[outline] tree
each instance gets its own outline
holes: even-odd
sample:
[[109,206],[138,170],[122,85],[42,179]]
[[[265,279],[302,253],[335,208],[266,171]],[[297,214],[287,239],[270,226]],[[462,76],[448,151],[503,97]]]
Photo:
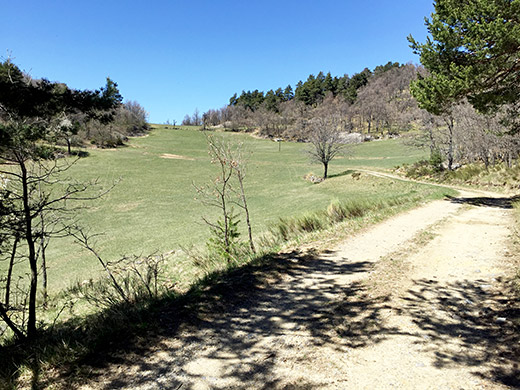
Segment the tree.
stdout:
[[[3,239],[10,244],[7,251],[0,252],[1,257],[10,259],[7,276],[3,280],[5,288],[5,299],[0,302],[0,316],[18,338],[33,337],[37,334],[37,320],[36,316],[38,279],[47,239],[62,233],[67,215],[72,210],[65,205],[72,200],[87,199],[85,193],[90,184],[64,180],[63,174],[70,166],[68,160],[57,158],[52,145],[56,123],[61,121],[64,115],[84,114],[103,122],[108,122],[113,119],[113,111],[119,106],[121,99],[115,83],[108,79],[106,87],[93,91],[77,91],[46,80],[32,80],[25,75],[9,59],[0,64],[0,174],[4,179],[0,200],[2,212],[0,231]],[[15,258],[23,264],[28,264],[28,281],[27,305],[23,299],[20,307],[16,307],[10,299],[12,270]],[[22,310],[23,315],[17,317],[17,310]]]
[[[238,206],[244,211],[248,230],[249,245],[252,252],[255,253],[249,210],[245,191],[244,182],[246,175],[246,166],[247,160],[244,155],[244,144],[232,144],[224,138],[207,135],[208,150],[212,163],[218,167],[218,174],[211,185],[195,187],[202,203],[208,206],[217,208],[221,214],[217,221],[211,221],[203,216],[203,221],[209,226],[213,236],[209,240],[209,249],[229,262],[236,260],[240,247],[238,240],[239,236],[237,215],[234,211],[233,206]],[[237,183],[239,188],[235,188]]]
[[287,85],[283,92],[283,100],[285,101],[289,101],[293,99],[294,97],[293,89],[292,89],[291,85]]
[[495,112],[500,106],[507,106],[511,113],[508,118],[513,121],[519,110],[520,89],[520,1],[516,0],[437,0],[434,5],[435,10],[430,19],[424,19],[430,36],[425,43],[418,43],[411,35],[408,39],[415,53],[420,55],[421,61],[430,74],[412,83],[412,92],[421,107],[436,115],[449,114],[452,104],[466,98],[479,111],[485,113]]
[[343,151],[346,145],[340,142],[340,133],[338,129],[339,124],[337,116],[329,116],[325,117],[319,117],[311,119],[311,129],[310,142],[312,146],[309,153],[313,161],[323,164],[324,170],[323,179],[328,178],[328,168],[329,164],[337,155]]

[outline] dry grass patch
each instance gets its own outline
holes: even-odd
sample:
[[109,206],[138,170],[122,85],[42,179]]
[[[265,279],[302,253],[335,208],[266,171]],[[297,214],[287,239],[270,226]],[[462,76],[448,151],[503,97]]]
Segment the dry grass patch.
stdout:
[[173,154],[165,153],[160,156],[162,158],[169,159],[188,160],[193,161],[196,159],[185,156]]
[[129,203],[123,203],[118,205],[113,209],[116,211],[120,212],[124,212],[132,210],[138,207],[141,203],[142,202],[131,202]]

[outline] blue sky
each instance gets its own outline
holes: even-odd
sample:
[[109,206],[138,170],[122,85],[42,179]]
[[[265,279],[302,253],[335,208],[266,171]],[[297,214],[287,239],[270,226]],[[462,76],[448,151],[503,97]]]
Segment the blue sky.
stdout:
[[44,77],[54,81],[64,82],[76,89],[95,89],[103,85],[107,76],[116,81],[125,99],[138,101],[150,114],[150,121],[156,123],[175,120],[180,122],[185,114],[224,106],[235,92],[257,89],[267,91],[305,80],[309,74],[329,71],[334,75],[352,74],[391,61],[418,63],[418,59],[409,49],[406,37],[410,34],[422,42],[427,37],[423,19],[433,11],[432,0],[323,0],[319,1],[301,0],[232,1],[228,0],[151,0],[145,1],[123,0],[64,0],[30,1],[18,0],[3,3],[0,19],[0,56],[5,58],[9,50],[16,64],[36,78]]

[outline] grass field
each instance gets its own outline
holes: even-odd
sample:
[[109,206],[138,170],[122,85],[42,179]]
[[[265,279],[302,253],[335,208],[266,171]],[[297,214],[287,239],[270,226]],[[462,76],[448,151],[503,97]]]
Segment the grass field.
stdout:
[[[132,139],[126,147],[115,150],[90,150],[90,156],[79,161],[68,174],[81,181],[96,178],[106,187],[117,181],[117,185],[101,199],[89,203],[78,219],[93,232],[103,234],[96,239],[97,250],[109,261],[125,254],[148,254],[154,252],[162,253],[178,249],[182,246],[203,244],[208,236],[208,227],[201,222],[201,216],[215,216],[216,211],[209,209],[196,200],[193,185],[208,183],[213,176],[214,167],[210,164],[204,133],[191,129],[173,129],[160,125],[146,137]],[[408,196],[415,193],[426,197],[435,191],[431,187],[365,176],[355,179],[348,170],[357,167],[384,169],[424,158],[425,152],[407,147],[396,140],[375,141],[354,147],[351,156],[332,161],[329,172],[332,177],[323,183],[315,185],[303,180],[304,175],[311,172],[321,176],[322,166],[311,164],[305,152],[309,146],[301,143],[282,143],[280,152],[277,144],[268,140],[260,140],[244,134],[226,133],[222,135],[243,142],[251,154],[247,170],[246,189],[252,215],[253,228],[256,233],[264,231],[281,217],[293,216],[326,208],[332,200],[377,199],[392,196]],[[74,281],[94,277],[101,271],[95,258],[68,239],[51,242],[48,253],[50,291],[57,291]]]

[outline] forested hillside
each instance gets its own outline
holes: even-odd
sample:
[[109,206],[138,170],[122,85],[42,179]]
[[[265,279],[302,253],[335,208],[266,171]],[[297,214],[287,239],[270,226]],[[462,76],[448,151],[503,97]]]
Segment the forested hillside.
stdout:
[[506,109],[479,113],[465,98],[452,103],[448,112],[428,111],[424,105],[419,105],[410,88],[411,83],[430,78],[430,71],[421,66],[389,62],[371,70],[367,68],[353,75],[333,76],[329,73],[320,72],[316,75],[309,75],[305,82],[299,81],[293,90],[291,85],[266,91],[244,91],[231,97],[228,105],[219,109],[211,109],[201,115],[198,111],[185,117],[183,124],[203,126],[206,130],[217,127],[232,131],[256,131],[260,136],[289,140],[306,141],[311,140],[316,121],[332,123],[333,131],[355,135],[342,138],[351,142],[391,136],[404,136],[409,143],[430,149],[432,170],[445,169],[451,170],[466,163],[481,162],[488,166],[504,161],[509,167],[520,153],[520,143],[516,132],[512,131],[505,118]]

